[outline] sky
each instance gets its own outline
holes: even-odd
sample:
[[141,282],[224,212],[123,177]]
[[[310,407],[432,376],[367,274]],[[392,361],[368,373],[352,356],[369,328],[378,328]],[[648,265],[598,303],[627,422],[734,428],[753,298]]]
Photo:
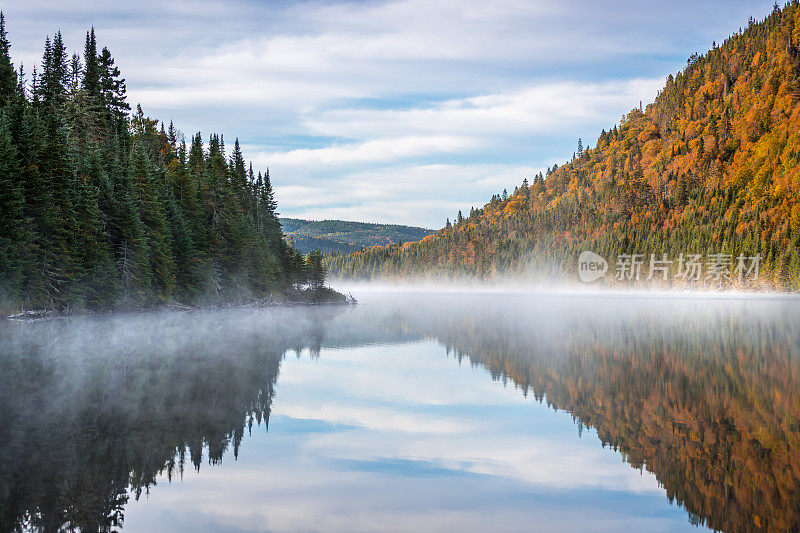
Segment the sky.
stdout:
[[669,73],[679,72],[692,52],[703,52],[772,9],[772,0],[674,0],[659,2],[626,1],[503,0],[483,1],[427,0],[352,1],[156,0],[121,1],[12,0],[2,2],[15,65],[24,64],[27,73],[40,63],[44,39],[60,29],[70,50],[81,53],[86,30],[94,25],[100,46],[108,46],[127,81],[130,104],[141,104],[146,115],[175,124],[188,138],[194,133],[221,132],[229,145],[236,137],[257,170],[269,168],[281,215],[319,220],[329,218],[440,228],[459,211],[482,206],[491,196],[573,156],[579,138],[592,147],[602,128],[609,129],[629,110],[652,101]]

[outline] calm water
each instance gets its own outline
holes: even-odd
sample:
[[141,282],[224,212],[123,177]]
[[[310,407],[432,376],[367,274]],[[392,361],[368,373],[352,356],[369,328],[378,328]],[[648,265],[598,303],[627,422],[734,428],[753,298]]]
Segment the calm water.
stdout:
[[362,304],[353,308],[200,312],[0,324],[0,529],[167,531],[528,531],[532,530],[659,531],[711,528],[727,531],[800,529],[800,300],[788,299],[600,297],[532,294],[374,293],[361,295]]

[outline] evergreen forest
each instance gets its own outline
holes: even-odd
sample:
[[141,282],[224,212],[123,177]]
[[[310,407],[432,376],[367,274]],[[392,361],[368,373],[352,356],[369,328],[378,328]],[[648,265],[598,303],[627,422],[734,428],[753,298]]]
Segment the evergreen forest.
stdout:
[[93,28],[87,32],[82,54],[69,54],[60,32],[46,39],[41,63],[29,75],[13,64],[5,17],[0,13],[0,311],[43,309],[60,311],[146,308],[165,304],[212,305],[249,302],[296,289],[325,277],[319,270],[319,259],[311,266],[283,237],[268,171],[258,173],[245,161],[238,140],[227,146],[222,135],[196,133],[187,140],[171,121],[168,125],[146,116],[139,105],[133,111],[126,99],[126,83],[109,49],[98,44]]

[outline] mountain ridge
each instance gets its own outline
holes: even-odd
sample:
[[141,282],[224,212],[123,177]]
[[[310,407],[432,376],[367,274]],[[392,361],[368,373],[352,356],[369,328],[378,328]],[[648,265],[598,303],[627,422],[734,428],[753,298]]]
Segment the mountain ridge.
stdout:
[[329,252],[350,252],[373,246],[393,243],[400,244],[411,241],[417,241],[435,231],[420,227],[395,224],[387,224],[347,221],[335,219],[311,220],[283,217],[279,219],[286,239],[292,239],[296,248],[304,254],[314,251]]
[[[373,248],[346,256],[333,254],[325,260],[333,276],[357,279],[434,277],[491,279],[503,275],[562,281],[577,280],[577,258],[583,250],[592,250],[607,258],[638,254],[643,258],[671,256],[669,286],[713,286],[704,274],[696,283],[676,279],[681,272],[678,259],[694,254],[707,258],[721,253],[730,263],[724,281],[736,284],[734,266],[738,257],[761,258],[759,279],[750,287],[789,290],[800,288],[800,166],[800,8],[795,0],[726,39],[703,55],[691,54],[684,70],[668,77],[664,87],[645,109],[634,108],[608,131],[602,131],[594,148],[579,146],[573,159],[526,180],[509,196],[495,195],[486,205],[418,243]],[[613,278],[608,283],[625,284],[631,280]]]

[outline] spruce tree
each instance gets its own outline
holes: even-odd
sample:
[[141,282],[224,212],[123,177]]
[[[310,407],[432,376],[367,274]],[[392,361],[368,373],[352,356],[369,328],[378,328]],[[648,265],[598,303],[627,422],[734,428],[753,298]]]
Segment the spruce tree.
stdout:
[[16,149],[12,142],[6,118],[0,110],[0,308],[7,308],[9,302],[19,301],[21,294],[23,272],[22,251],[23,244],[24,202],[23,189],[19,179],[20,174]]
[[121,76],[119,68],[115,66],[115,62],[108,48],[104,47],[98,57],[99,81],[99,88],[102,101],[108,112],[110,121],[113,127],[120,134],[125,127],[125,120],[130,109],[130,105],[126,101],[126,86],[125,81]]
[[84,66],[82,82],[82,86],[90,99],[100,99],[100,88],[101,70],[98,58],[96,38],[93,26],[89,32],[87,32],[84,48]]
[[0,13],[0,308],[102,309],[116,306],[134,308],[177,300],[185,303],[241,301],[245,298],[260,297],[291,284],[305,284],[309,272],[301,255],[284,241],[268,172],[256,178],[251,165],[248,170],[237,138],[230,159],[226,159],[223,136],[212,134],[206,152],[200,134],[194,135],[188,148],[175,126],[146,117],[140,107],[132,117],[125,95],[125,83],[107,47],[99,53],[93,27],[86,35],[82,57],[68,55],[60,32],[46,40],[40,70],[34,67],[29,94],[23,89],[24,77],[13,70],[4,17]]
[[10,50],[11,46],[7,37],[5,25],[5,17],[2,11],[0,11],[0,107],[5,107],[6,104],[16,99],[18,95],[18,81],[17,74],[13,66],[10,55]]
[[42,63],[41,86],[41,94],[44,105],[51,107],[50,113],[59,113],[65,99],[69,82],[69,70],[66,50],[61,33],[57,32],[51,42],[48,36],[45,45],[45,50]]

